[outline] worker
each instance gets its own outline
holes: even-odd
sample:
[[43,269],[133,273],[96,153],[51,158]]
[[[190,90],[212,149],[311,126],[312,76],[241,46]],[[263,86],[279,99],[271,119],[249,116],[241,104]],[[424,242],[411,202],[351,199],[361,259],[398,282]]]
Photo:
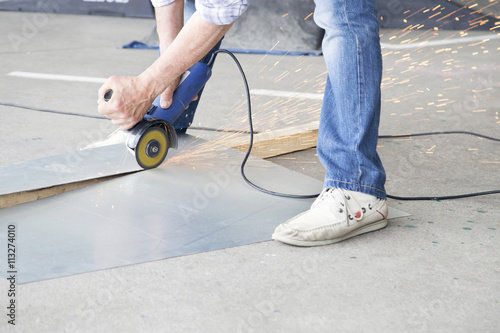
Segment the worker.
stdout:
[[[313,246],[331,244],[368,232],[384,228],[387,224],[388,211],[385,188],[385,172],[376,150],[380,115],[380,87],[382,72],[382,65],[377,16],[374,0],[315,0],[314,19],[317,25],[325,30],[322,49],[328,72],[319,126],[317,149],[319,158],[326,171],[322,192],[307,211],[279,225],[271,237],[281,242],[298,246]],[[196,0],[196,11],[183,26],[183,0],[151,0],[154,6],[160,43],[160,57],[140,75],[133,77],[112,76],[99,88],[98,111],[124,129],[129,129],[141,120],[154,99],[160,94],[161,107],[170,106],[173,91],[182,73],[213,50],[234,22],[247,8],[248,0]],[[114,91],[113,100],[104,103],[104,93],[110,89]],[[176,129],[183,130],[183,124]]]

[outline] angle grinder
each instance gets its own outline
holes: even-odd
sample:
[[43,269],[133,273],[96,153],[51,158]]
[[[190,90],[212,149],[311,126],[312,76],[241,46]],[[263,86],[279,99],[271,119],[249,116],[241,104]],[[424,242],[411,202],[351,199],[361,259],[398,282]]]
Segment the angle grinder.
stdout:
[[[152,169],[162,164],[170,148],[177,149],[177,135],[172,124],[189,105],[191,101],[195,98],[211,76],[212,71],[211,66],[202,62],[198,62],[186,71],[181,77],[172,98],[172,104],[168,109],[163,109],[160,105],[160,95],[156,98],[148,110],[143,119],[132,128],[126,131],[128,133],[126,144],[130,151],[134,153],[137,163],[144,169]],[[109,89],[104,96],[105,101],[109,101],[112,97],[113,91]]]

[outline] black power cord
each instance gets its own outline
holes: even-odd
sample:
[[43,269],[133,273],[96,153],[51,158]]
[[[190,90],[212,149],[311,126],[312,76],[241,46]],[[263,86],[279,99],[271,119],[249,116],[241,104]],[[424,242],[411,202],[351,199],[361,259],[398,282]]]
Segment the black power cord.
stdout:
[[464,134],[471,135],[494,141],[500,142],[500,139],[472,132],[466,131],[444,131],[440,132],[430,132],[411,134],[388,135],[382,135],[377,137],[381,139],[396,138],[415,137],[422,136],[438,135],[455,134]]
[[[249,131],[228,130],[199,127],[190,127],[194,129],[216,131],[223,132],[246,133],[250,133],[250,140],[248,149],[242,162],[240,170],[243,178],[250,186],[264,193],[276,196],[289,198],[308,199],[315,198],[320,194],[303,195],[299,195],[276,192],[263,188],[255,184],[248,179],[245,174],[244,168],[253,148],[253,135],[259,132],[254,132],[253,127],[250,92],[245,74],[237,58],[229,51],[224,49],[220,49],[215,52],[207,64],[212,67],[218,53],[226,53],[233,59],[238,68],[243,79],[247,97],[249,127]],[[459,195],[426,197],[410,197],[396,196],[387,194],[387,198],[406,201],[429,200],[448,200],[494,194],[499,194],[500,190],[490,190],[492,191],[477,192]],[[464,134],[471,135],[498,142],[500,142],[500,139],[484,135],[466,131],[448,131],[446,132],[432,132],[412,134],[390,135],[385,135],[379,136],[380,139],[424,136],[435,135],[460,134]],[[97,119],[108,119],[103,116],[96,116],[79,113],[66,112],[40,108],[25,106],[9,103],[0,102],[0,105],[42,112],[83,117]]]
[[[218,53],[226,53],[233,59],[238,68],[243,79],[247,97],[249,128],[250,139],[249,142],[249,146],[241,165],[241,174],[244,180],[252,187],[267,194],[281,197],[307,199],[316,198],[320,193],[309,195],[299,195],[276,192],[263,188],[255,184],[248,179],[245,174],[244,168],[249,157],[253,146],[254,134],[252,117],[250,93],[248,83],[244,72],[238,60],[230,51],[223,49],[218,49],[213,55],[209,62],[209,66],[212,66]],[[447,200],[487,195],[500,193],[500,190],[491,190],[493,191],[478,192],[459,195],[446,196],[424,197],[420,196],[416,197],[411,197],[395,196],[387,194],[387,197],[392,199],[408,201],[427,200]],[[382,139],[389,138],[396,138],[422,136],[452,134],[465,134],[472,135],[495,141],[500,142],[500,139],[487,136],[471,132],[463,131],[450,131],[446,132],[433,132],[414,134],[388,135],[378,136]]]
[[276,192],[263,188],[255,184],[248,179],[245,174],[244,168],[250,155],[253,146],[254,134],[252,117],[251,104],[250,92],[246,76],[239,62],[232,52],[224,49],[220,49],[215,51],[212,57],[209,62],[209,65],[212,65],[218,53],[226,53],[233,59],[239,70],[244,82],[245,90],[247,98],[248,113],[249,125],[249,131],[250,135],[249,146],[241,165],[240,171],[243,178],[250,186],[264,193],[276,196],[289,198],[293,198],[308,199],[317,197],[320,194],[306,195],[299,195]]
[[[0,106],[5,106],[19,108],[34,111],[50,113],[64,115],[75,116],[95,119],[99,119],[108,120],[108,118],[104,116],[91,115],[80,113],[61,111],[54,110],[34,107],[16,104],[10,103],[0,102]],[[220,132],[232,133],[245,134],[249,134],[250,132],[243,130],[219,129],[220,128],[203,127],[191,126],[188,128],[195,130],[209,131]],[[255,131],[254,134],[257,134],[261,132]]]
[[0,102],[0,105],[5,106],[20,108],[28,110],[42,112],[58,114],[65,115],[77,116],[82,117],[96,119],[109,119],[103,116],[88,115],[86,114],[69,112],[46,109],[34,107],[20,105],[16,104]]

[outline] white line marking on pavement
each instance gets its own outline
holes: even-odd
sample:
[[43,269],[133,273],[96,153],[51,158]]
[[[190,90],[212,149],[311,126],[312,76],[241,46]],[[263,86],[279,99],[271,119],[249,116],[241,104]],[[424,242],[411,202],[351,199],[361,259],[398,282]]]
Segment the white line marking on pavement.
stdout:
[[15,71],[7,74],[7,76],[21,77],[26,78],[38,79],[55,80],[67,81],[78,82],[103,83],[108,79],[105,78],[80,76],[65,75],[53,74],[39,73],[29,72]]
[[470,37],[456,38],[441,40],[429,41],[425,41],[417,43],[397,44],[381,43],[381,47],[389,49],[406,49],[424,47],[439,46],[460,43],[474,42],[478,41],[487,40],[499,39],[500,35],[496,34],[490,34],[486,35],[483,35]]
[[[7,74],[7,76],[19,77],[26,78],[37,79],[56,80],[76,82],[80,82],[103,83],[106,81],[106,78],[79,76],[66,75],[54,74],[38,73],[30,72],[14,71]],[[296,98],[319,100],[323,100],[323,94],[304,93],[285,91],[281,91],[261,89],[253,89],[249,92],[254,95],[261,95],[277,97]]]
[[303,93],[293,92],[287,91],[265,90],[267,89],[253,89],[249,92],[253,95],[257,95],[272,96],[276,97],[297,98],[308,99],[319,100],[323,100],[323,94]]

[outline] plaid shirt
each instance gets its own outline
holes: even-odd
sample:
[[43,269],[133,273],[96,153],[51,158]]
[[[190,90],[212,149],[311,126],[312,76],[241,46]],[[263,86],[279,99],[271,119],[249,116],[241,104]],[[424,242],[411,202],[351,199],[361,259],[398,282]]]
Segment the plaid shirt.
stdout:
[[[212,24],[221,25],[229,24],[236,20],[246,9],[248,6],[248,0],[196,0],[195,3],[197,11],[201,17]],[[174,0],[150,0],[154,7],[160,7],[171,4]]]

